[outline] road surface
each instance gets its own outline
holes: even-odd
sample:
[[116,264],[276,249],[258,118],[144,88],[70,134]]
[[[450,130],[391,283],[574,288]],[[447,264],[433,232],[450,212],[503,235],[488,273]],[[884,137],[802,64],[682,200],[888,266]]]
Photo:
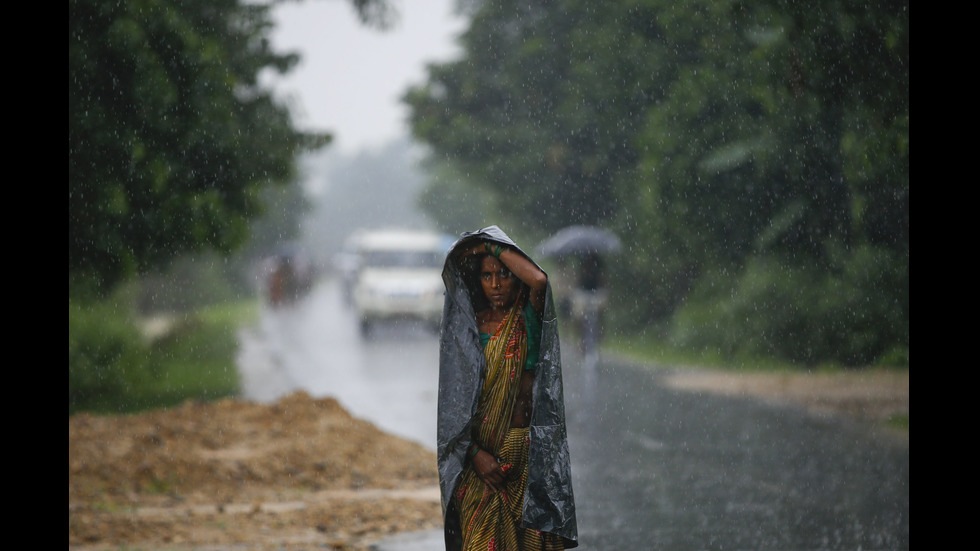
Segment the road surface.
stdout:
[[[563,343],[568,428],[581,549],[728,550],[897,550],[909,548],[909,440],[848,419],[815,416],[795,407],[770,405],[750,398],[725,397],[671,389],[660,382],[669,368],[652,369],[603,358],[587,374],[571,343]],[[369,420],[387,431],[434,449],[438,359],[437,336],[422,327],[404,324],[379,329],[369,340],[360,337],[354,316],[344,308],[337,286],[328,282],[320,285],[303,301],[287,308],[265,311],[258,326],[244,334],[240,360],[245,396],[267,402],[300,388],[316,396],[335,396],[353,415]],[[378,549],[440,549],[439,534],[421,534]]]

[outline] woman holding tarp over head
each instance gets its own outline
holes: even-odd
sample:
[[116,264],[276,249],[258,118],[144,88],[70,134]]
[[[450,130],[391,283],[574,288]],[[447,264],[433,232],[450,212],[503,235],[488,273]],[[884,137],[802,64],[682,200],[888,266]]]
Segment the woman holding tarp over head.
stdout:
[[447,289],[441,333],[438,429],[438,456],[447,549],[559,549],[576,547],[577,531],[566,434],[557,321],[547,276],[501,229],[495,226],[463,234],[450,249],[442,275]]

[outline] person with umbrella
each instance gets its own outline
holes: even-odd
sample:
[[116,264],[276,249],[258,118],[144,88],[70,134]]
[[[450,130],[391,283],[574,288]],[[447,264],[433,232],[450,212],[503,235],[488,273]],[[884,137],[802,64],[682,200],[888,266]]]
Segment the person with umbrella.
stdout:
[[447,549],[562,549],[576,546],[577,533],[566,437],[557,326],[547,275],[500,229],[494,226],[463,235],[450,249],[442,275],[447,289],[440,343],[440,368],[437,446]]
[[538,252],[543,256],[563,261],[573,258],[577,260],[578,278],[576,287],[571,294],[569,309],[580,325],[581,343],[587,377],[591,374],[598,360],[598,350],[601,328],[601,316],[607,300],[603,271],[603,255],[618,252],[621,247],[620,239],[609,230],[595,226],[573,225],[560,230],[539,245]]

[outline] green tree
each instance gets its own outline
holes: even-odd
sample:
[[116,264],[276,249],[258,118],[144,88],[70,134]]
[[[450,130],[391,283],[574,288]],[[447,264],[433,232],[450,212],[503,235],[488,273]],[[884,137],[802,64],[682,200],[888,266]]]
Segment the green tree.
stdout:
[[639,56],[641,67],[615,61],[621,54],[643,46],[623,24],[624,8],[619,5],[599,5],[588,2],[521,2],[507,1],[481,3],[473,15],[472,23],[461,39],[466,54],[462,60],[431,67],[428,83],[409,91],[405,98],[411,107],[413,133],[433,147],[437,158],[449,158],[474,187],[476,200],[497,204],[510,218],[509,223],[533,230],[553,230],[570,223],[601,223],[613,219],[617,209],[613,183],[618,170],[635,162],[636,152],[629,142],[657,79],[654,61]]
[[[582,0],[565,0],[527,4],[507,0],[476,4],[470,29],[463,36],[464,58],[431,68],[428,83],[407,93],[414,133],[433,147],[434,157],[454,164],[475,192],[490,193],[510,223],[543,233],[572,223],[599,223],[622,230],[626,247],[610,279],[619,283],[633,322],[681,321],[674,313],[692,300],[721,308],[737,294],[741,306],[766,295],[755,282],[776,280],[759,272],[806,274],[792,279],[811,287],[799,300],[845,285],[902,307],[898,328],[880,320],[874,352],[884,350],[883,342],[908,342],[908,2],[873,3],[716,0],[637,0],[600,5]],[[804,327],[813,321],[803,303],[782,318]],[[857,281],[898,281],[897,288],[868,289]],[[836,332],[827,343],[852,329],[847,323],[824,323]],[[828,317],[847,308],[825,307],[819,316]],[[805,330],[789,346],[807,346]],[[739,281],[757,286],[739,293]],[[869,308],[873,311],[895,313],[893,308]],[[882,276],[856,277],[858,271]],[[823,347],[810,361],[834,347]]]
[[[260,192],[264,187],[289,183],[298,150],[325,144],[330,136],[299,133],[292,126],[287,109],[276,102],[257,80],[262,71],[287,71],[297,62],[297,55],[272,52],[266,34],[270,28],[269,5],[235,0],[188,2],[177,0],[70,0],[69,5],[69,277],[106,293],[122,280],[144,271],[162,267],[179,254],[207,249],[228,252],[241,244],[247,235],[248,221],[262,212]],[[363,21],[383,27],[392,22],[394,13],[383,0],[350,0]]]
[[[266,35],[271,27],[268,4],[237,0],[186,1],[180,0],[69,0],[69,412],[98,403],[128,401],[139,382],[166,377],[156,367],[170,360],[171,351],[148,346],[135,325],[133,307],[140,301],[134,286],[122,283],[150,273],[163,274],[172,289],[180,279],[184,296],[169,299],[173,305],[188,297],[186,281],[197,281],[196,289],[212,301],[228,294],[210,257],[214,252],[227,253],[241,246],[266,204],[278,212],[265,219],[281,229],[292,224],[299,191],[291,177],[297,152],[327,144],[329,136],[295,131],[288,113],[258,82],[262,71],[288,71],[298,56],[273,52]],[[349,0],[363,21],[383,28],[394,21],[394,13],[383,0]],[[188,340],[204,339],[219,362],[231,363],[232,351],[216,344],[211,333],[195,331]],[[193,377],[208,378],[192,372],[210,359],[199,355],[194,365],[182,365]],[[223,344],[233,343],[230,321],[220,329]],[[194,341],[184,348],[203,352]],[[175,258],[185,260],[167,272]],[[173,393],[192,392],[181,387]]]
[[[672,315],[682,301],[687,309],[725,307],[754,323],[731,323],[725,329],[738,350],[770,353],[810,363],[826,358],[853,364],[870,361],[893,346],[908,343],[908,4],[874,5],[827,1],[805,7],[791,2],[746,3],[708,0],[665,9],[656,15],[661,22],[672,10],[679,17],[696,19],[695,24],[664,24],[666,42],[676,51],[687,52],[683,66],[636,141],[644,147],[635,174],[623,188],[644,216],[623,213],[641,238],[669,251],[666,255],[631,255],[632,274],[650,274],[668,287],[661,314]],[[673,321],[679,333],[698,333],[682,323],[689,313]],[[856,281],[888,281],[876,289]],[[700,331],[719,335],[713,324],[705,324]],[[778,273],[793,281],[792,293]],[[768,266],[768,275],[760,277],[760,266]],[[857,271],[876,275],[855,279]]]

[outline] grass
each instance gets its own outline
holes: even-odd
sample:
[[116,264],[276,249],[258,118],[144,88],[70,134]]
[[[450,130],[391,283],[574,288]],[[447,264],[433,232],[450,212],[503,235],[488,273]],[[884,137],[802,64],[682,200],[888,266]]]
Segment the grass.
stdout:
[[[258,318],[258,301],[253,299],[211,305],[179,315],[156,319],[153,333],[141,332],[123,333],[110,344],[116,349],[125,348],[124,352],[112,356],[98,353],[100,342],[91,334],[97,334],[99,326],[131,324],[147,327],[120,313],[112,320],[93,318],[77,332],[88,336],[90,346],[78,348],[88,355],[83,360],[95,357],[93,361],[72,363],[72,335],[70,335],[69,390],[69,415],[79,411],[99,413],[128,413],[175,405],[188,400],[211,400],[239,394],[240,384],[236,361],[239,329]],[[77,376],[71,370],[89,370],[87,377]],[[111,378],[112,384],[106,384],[107,377]]]
[[256,301],[243,301],[210,306],[199,310],[174,322],[170,331],[151,345],[152,377],[148,378],[138,389],[137,401],[152,407],[171,405],[190,399],[212,400],[217,398],[236,395],[240,388],[236,360],[239,328],[257,319],[258,309]]
[[[879,367],[857,370],[834,365],[824,365],[807,367],[766,358],[741,360],[735,361],[723,359],[721,355],[708,352],[697,352],[670,347],[656,339],[639,336],[626,336],[618,335],[606,338],[603,343],[603,348],[606,353],[617,355],[626,359],[650,366],[668,366],[677,368],[692,367],[699,367],[732,372],[737,371],[770,374],[780,377],[805,377],[827,375],[836,380],[847,381],[855,377],[870,376],[874,377],[883,376],[882,385],[889,385],[889,381],[904,373],[907,378],[908,371],[907,361],[905,367],[891,367],[886,363]],[[905,413],[878,419],[889,427],[909,433],[909,414]]]
[[746,358],[732,359],[724,357],[719,351],[705,350],[698,351],[671,346],[659,339],[640,335],[610,335],[604,339],[602,346],[607,352],[632,360],[650,365],[678,367],[693,366],[722,369],[765,371],[800,370],[799,366],[769,358]]
[[[716,369],[761,372],[790,372],[833,373],[854,370],[831,362],[809,366],[773,358],[742,355],[734,357],[727,356],[716,350],[705,349],[697,350],[673,346],[661,339],[640,334],[632,335],[610,335],[603,340],[602,346],[605,351],[627,359],[655,366],[667,366],[678,368],[693,366]],[[904,361],[890,356],[882,359],[881,363],[870,367],[892,370],[908,369],[907,351],[906,349]]]
[[895,415],[891,417],[887,420],[887,425],[893,428],[904,430],[907,434],[909,430],[909,415],[905,415]]

